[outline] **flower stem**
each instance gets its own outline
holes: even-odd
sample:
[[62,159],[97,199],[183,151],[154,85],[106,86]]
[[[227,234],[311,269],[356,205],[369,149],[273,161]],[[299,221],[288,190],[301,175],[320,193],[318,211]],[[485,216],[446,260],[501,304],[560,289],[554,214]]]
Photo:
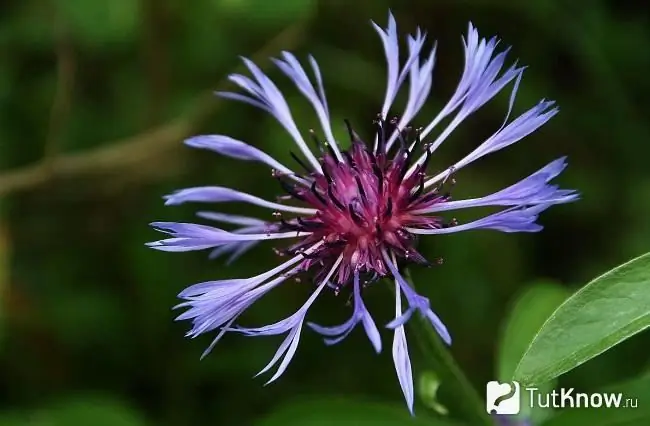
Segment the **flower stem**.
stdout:
[[[441,382],[441,388],[454,397],[448,403],[450,409],[460,415],[473,426],[494,426],[494,422],[485,409],[485,403],[479,395],[453,357],[446,345],[428,321],[420,315],[414,315],[408,324],[416,338],[426,360],[437,374]],[[404,270],[404,278],[415,288],[413,281],[408,270]]]

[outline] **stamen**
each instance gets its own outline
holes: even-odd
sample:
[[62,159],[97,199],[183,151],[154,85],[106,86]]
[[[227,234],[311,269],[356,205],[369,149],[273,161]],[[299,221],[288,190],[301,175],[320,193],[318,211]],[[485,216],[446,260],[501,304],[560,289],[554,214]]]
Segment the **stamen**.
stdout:
[[323,142],[319,140],[314,130],[313,129],[309,129],[309,133],[316,147],[319,152],[324,153],[323,144]]
[[344,211],[345,210],[345,206],[335,197],[333,190],[333,185],[329,185],[328,188],[328,196],[339,209]]
[[323,175],[329,184],[332,184],[333,181],[331,176],[327,170],[327,168],[325,164],[323,164],[322,171]]
[[327,206],[328,204],[325,198],[317,191],[316,182],[314,181],[311,186],[311,191],[323,205]]
[[322,229],[323,228],[324,224],[320,222],[310,221],[306,221],[302,218],[298,216],[297,221],[297,222],[303,227],[305,231],[314,231]]
[[310,172],[311,174],[313,170],[308,167],[294,152],[290,151],[290,154],[293,159],[309,174]]
[[378,182],[378,192],[381,194],[383,191],[383,174],[380,168],[376,162],[373,157],[372,168],[373,172],[377,178]]
[[365,189],[364,189],[360,179],[359,176],[355,176],[355,180],[358,188],[359,193],[364,201],[367,201],[367,197],[366,194]]
[[350,138],[350,140],[353,144],[356,143],[363,143],[361,139],[359,137],[354,131],[349,120],[348,119],[344,119],[345,124]]
[[375,118],[374,123],[377,128],[377,138],[378,142],[377,145],[377,149],[375,153],[377,155],[384,154],[385,150],[386,136],[384,126],[385,122],[381,115],[382,114],[378,114],[376,120]]
[[344,151],[343,154],[348,162],[348,163],[353,169],[358,171],[357,165],[356,164],[352,156],[349,152],[350,151]]
[[358,215],[354,209],[352,204],[348,204],[348,210],[351,217],[355,224],[356,224],[361,227],[365,225],[365,221]]
[[298,200],[303,201],[305,201],[305,198],[296,191],[294,186],[293,186],[287,182],[280,178],[278,178],[278,181],[285,192],[286,192],[291,196]]
[[419,179],[420,181],[417,190],[410,196],[409,200],[409,204],[410,204],[417,200],[422,194],[424,189],[425,179],[425,175],[422,171],[419,174]]
[[392,199],[390,196],[387,201],[387,207],[384,213],[384,218],[388,218],[392,215],[393,205]]

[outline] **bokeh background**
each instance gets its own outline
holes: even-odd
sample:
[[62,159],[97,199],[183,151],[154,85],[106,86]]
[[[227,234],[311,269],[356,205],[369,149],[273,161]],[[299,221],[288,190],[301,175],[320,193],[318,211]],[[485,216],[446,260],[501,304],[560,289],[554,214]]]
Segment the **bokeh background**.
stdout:
[[[385,61],[380,42],[369,23],[371,18],[384,27],[389,7],[395,12],[402,36],[420,26],[439,44],[432,95],[418,122],[434,115],[453,91],[462,69],[461,39],[471,19],[483,36],[497,35],[512,48],[510,59],[529,65],[518,93],[517,112],[544,98],[556,99],[562,112],[529,138],[458,173],[455,198],[484,194],[514,182],[561,155],[569,155],[570,166],[558,182],[583,193],[581,202],[553,208],[540,219],[546,228],[542,233],[521,235],[482,231],[427,238],[421,250],[432,258],[444,256],[443,266],[413,270],[416,281],[455,336],[452,352],[478,389],[493,378],[503,320],[520,293],[535,282],[555,283],[572,290],[619,263],[647,251],[650,238],[649,106],[650,98],[650,12],[641,2],[590,0],[579,1],[435,0],[392,1],[262,0],[24,0],[0,5],[0,425],[285,425],[298,418],[301,425],[332,424],[343,411],[361,421],[379,412],[386,418],[405,409],[390,357],[390,332],[384,335],[385,352],[377,357],[359,329],[340,345],[326,348],[314,333],[304,332],[297,355],[283,378],[266,388],[263,378],[250,379],[274,353],[281,339],[227,336],[207,359],[198,360],[210,338],[184,339],[189,324],[173,322],[177,292],[200,280],[245,276],[264,271],[278,261],[268,245],[261,245],[233,265],[207,260],[207,253],[167,254],[146,249],[143,243],[160,238],[147,224],[157,220],[193,220],[197,206],[164,207],[162,196],[182,186],[220,184],[272,199],[280,190],[263,165],[242,163],[182,146],[183,138],[200,133],[223,133],[251,143],[289,163],[292,142],[276,122],[254,108],[213,98],[211,91],[227,87],[226,75],[241,70],[238,55],[253,57],[283,88],[303,129],[317,123],[297,91],[266,60],[284,50],[294,51],[304,60],[309,52],[320,62],[336,129],[345,141],[343,119],[348,117],[360,132],[368,132],[384,97]],[[589,391],[642,373],[648,366],[649,336],[644,333],[562,377],[561,383]],[[474,115],[437,151],[431,166],[442,169],[472,149],[501,124],[509,96],[505,92]],[[289,315],[301,304],[310,288],[290,282],[248,311],[244,322],[262,325]],[[311,317],[327,325],[341,322],[350,313],[343,300],[326,294],[314,308]],[[370,308],[382,324],[390,318],[393,305],[387,291],[367,292]],[[221,210],[255,215],[271,213],[243,205],[227,205]],[[411,344],[417,375],[430,368]]]

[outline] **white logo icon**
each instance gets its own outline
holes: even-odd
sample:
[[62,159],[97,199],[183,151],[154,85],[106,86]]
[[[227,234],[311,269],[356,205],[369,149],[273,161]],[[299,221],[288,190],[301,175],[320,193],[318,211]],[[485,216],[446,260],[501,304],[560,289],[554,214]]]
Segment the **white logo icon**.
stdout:
[[486,390],[486,411],[490,414],[497,414],[512,415],[520,413],[520,385],[517,381],[501,383],[497,381],[491,381],[487,383]]

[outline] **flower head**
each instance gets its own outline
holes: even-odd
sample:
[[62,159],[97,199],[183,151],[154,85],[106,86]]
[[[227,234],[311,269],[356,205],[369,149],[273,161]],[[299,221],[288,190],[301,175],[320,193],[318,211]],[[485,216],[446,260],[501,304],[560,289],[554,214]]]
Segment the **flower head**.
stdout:
[[[523,69],[514,65],[502,71],[507,52],[496,53],[497,39],[481,39],[471,23],[464,41],[465,65],[455,93],[439,113],[423,127],[413,127],[411,123],[429,97],[436,49],[424,54],[425,35],[418,31],[407,38],[408,52],[406,62],[400,66],[398,35],[394,18],[390,15],[387,29],[373,24],[383,43],[388,65],[388,80],[384,103],[375,121],[377,132],[369,139],[357,134],[348,121],[349,149],[334,138],[321,73],[315,59],[309,58],[313,81],[296,58],[286,51],[275,63],[309,101],[321,123],[322,135],[309,131],[317,146],[316,154],[309,147],[293,119],[287,102],[275,84],[253,62],[243,59],[253,78],[237,74],[229,77],[245,94],[225,92],[218,95],[244,102],[269,112],[286,130],[303,156],[291,153],[301,171],[296,172],[255,147],[223,135],[198,136],[185,141],[192,147],[211,150],[240,160],[261,162],[268,165],[286,193],[276,202],[224,187],[201,187],[180,190],[166,197],[168,206],[189,202],[244,202],[271,209],[274,213],[271,221],[211,212],[198,213],[203,218],[236,226],[234,230],[189,223],[156,222],[151,225],[171,237],[148,244],[153,248],[169,252],[212,249],[212,258],[229,253],[231,262],[262,240],[294,240],[276,252],[287,259],[273,270],[252,277],[205,282],[188,287],[179,296],[186,311],[177,318],[192,320],[191,338],[212,331],[218,331],[205,356],[227,331],[251,335],[287,335],[275,355],[260,374],[279,364],[269,383],[282,374],[295,354],[308,310],[326,287],[337,293],[345,289],[352,294],[353,311],[349,321],[334,327],[306,323],[331,345],[342,340],[360,323],[376,351],[381,352],[381,336],[361,296],[364,289],[379,278],[390,278],[396,283],[395,318],[386,326],[394,331],[392,351],[399,382],[411,412],[413,404],[413,382],[404,325],[415,312],[426,317],[447,345],[452,341],[446,327],[432,310],[428,299],[418,294],[399,272],[403,263],[431,264],[415,247],[418,236],[451,233],[474,229],[490,229],[506,232],[537,232],[543,227],[536,223],[539,213],[552,205],[576,200],[577,194],[548,183],[567,166],[564,158],[557,159],[526,178],[498,192],[479,198],[452,201],[447,187],[454,182],[453,174],[477,159],[515,143],[547,122],[557,111],[552,102],[542,101],[511,121],[510,115]],[[502,126],[462,159],[434,176],[427,174],[434,152],[461,122],[508,85],[512,85],[508,112]],[[254,329],[234,324],[242,312],[274,288],[298,274],[308,273],[314,283],[314,292],[297,312],[281,321]],[[503,210],[466,224],[442,218],[445,211],[482,206],[503,206]],[[408,80],[408,103],[399,118],[388,115],[398,90]],[[429,136],[443,118],[454,116],[435,138]]]

